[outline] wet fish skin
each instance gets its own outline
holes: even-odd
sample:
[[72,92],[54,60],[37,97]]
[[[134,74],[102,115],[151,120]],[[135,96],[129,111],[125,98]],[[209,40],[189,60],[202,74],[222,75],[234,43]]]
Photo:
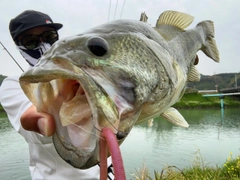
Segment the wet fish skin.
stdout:
[[[99,135],[102,128],[109,127],[117,134],[121,134],[120,145],[135,124],[141,123],[160,115],[173,123],[185,127],[189,125],[177,110],[171,107],[175,103],[182,97],[188,78],[192,81],[199,79],[199,74],[195,69],[194,63],[197,57],[196,53],[200,50],[215,61],[219,62],[219,54],[214,39],[214,29],[212,21],[203,21],[191,30],[185,30],[193,20],[193,16],[173,11],[165,11],[159,18],[154,28],[145,22],[130,20],[119,20],[110,22],[89,30],[84,33],[61,40],[55,43],[49,51],[42,57],[37,65],[23,74],[20,79],[20,83],[24,92],[38,109],[53,115],[57,125],[57,130],[53,138],[56,149],[61,157],[73,166],[82,169],[88,168],[99,162]],[[91,116],[82,117],[77,112],[82,111],[81,105],[72,100],[72,96],[80,99],[85,97],[92,112]],[[65,104],[74,108],[68,110],[73,113],[73,124],[58,116]],[[73,80],[79,83],[85,93],[77,93],[71,84]]]

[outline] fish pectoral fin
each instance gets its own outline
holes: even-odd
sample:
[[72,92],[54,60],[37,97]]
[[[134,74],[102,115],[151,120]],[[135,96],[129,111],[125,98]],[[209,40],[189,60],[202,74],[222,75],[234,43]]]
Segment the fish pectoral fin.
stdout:
[[145,12],[142,12],[140,17],[140,21],[148,23],[147,22],[148,18]]
[[190,71],[188,75],[188,79],[186,79],[190,82],[199,82],[201,78],[201,76],[197,68],[195,67],[197,66],[193,66]]
[[212,21],[208,20],[207,21],[203,21],[197,24],[197,27],[201,27],[202,28],[205,35],[205,43],[203,48],[202,49],[202,50],[205,54],[216,62],[218,62],[220,61],[218,48],[217,47],[216,42],[214,38],[214,25]]
[[174,11],[164,11],[159,17],[157,21],[156,26],[157,28],[161,26],[162,25],[167,25],[174,26],[182,30],[183,30],[189,26],[192,22],[194,18],[194,17],[188,14],[180,12]]
[[161,114],[161,116],[170,122],[178,126],[185,127],[189,127],[189,125],[182,115],[175,109],[176,108],[171,107],[169,108],[165,111],[165,112]]

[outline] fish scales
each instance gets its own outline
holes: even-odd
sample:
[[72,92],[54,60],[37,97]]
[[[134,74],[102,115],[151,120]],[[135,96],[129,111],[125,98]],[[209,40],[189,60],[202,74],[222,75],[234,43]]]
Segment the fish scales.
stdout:
[[143,22],[132,20],[118,20],[109,22],[91,29],[83,33],[60,40],[54,44],[51,48],[39,61],[37,65],[25,72],[20,78],[20,84],[24,92],[33,103],[40,111],[49,113],[54,117],[57,129],[53,137],[53,142],[58,153],[64,160],[76,168],[85,169],[93,166],[99,162],[99,140],[102,129],[106,127],[111,129],[118,139],[119,146],[124,140],[134,125],[147,121],[152,123],[152,119],[160,115],[169,121],[179,126],[188,127],[188,124],[182,115],[172,106],[181,98],[185,90],[187,81],[200,81],[200,74],[195,66],[199,60],[196,52],[200,50],[213,60],[219,63],[219,54],[214,37],[214,27],[212,21],[202,21],[193,29],[185,30],[193,22],[193,17],[184,13],[173,11],[166,11],[159,16],[155,27],[151,27],[147,22],[147,18],[145,12],[140,16]]

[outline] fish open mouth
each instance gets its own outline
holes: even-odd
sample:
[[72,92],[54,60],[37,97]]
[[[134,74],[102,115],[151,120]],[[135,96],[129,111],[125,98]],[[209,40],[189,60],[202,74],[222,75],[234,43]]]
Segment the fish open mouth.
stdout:
[[[107,124],[106,121],[104,126],[99,123],[100,116],[93,97],[89,97],[89,92],[86,91],[78,80],[68,79],[63,79],[61,80],[54,80],[49,82],[58,86],[58,92],[54,94],[55,98],[53,105],[54,109],[50,110],[50,114],[55,114],[55,119],[60,119],[56,122],[57,130],[54,136],[53,135],[54,144],[59,154],[64,160],[68,162],[75,167],[80,168],[88,168],[87,162],[91,160],[91,165],[94,160],[96,164],[99,160],[98,154],[94,152],[98,152],[99,136],[100,138],[101,129],[106,126],[111,127],[114,134],[118,128],[118,124],[114,123]],[[53,113],[57,111],[59,112],[59,114]],[[117,122],[115,118],[115,122]]]
[[[51,114],[55,120],[56,126],[56,131],[53,137],[53,142],[58,153],[68,163],[77,168],[84,169],[89,168],[96,164],[100,161],[99,152],[99,141],[101,136],[100,134],[103,128],[108,128],[112,130],[112,132],[122,139],[117,141],[120,145],[132,127],[140,113],[140,110],[135,111],[131,103],[128,102],[122,95],[112,80],[107,78],[103,71],[99,70],[95,71],[87,69],[75,68],[72,64],[68,64],[68,62],[59,60],[52,60],[48,62],[53,64],[49,65],[49,69],[35,66],[33,69],[31,69],[21,76],[20,81],[20,85],[27,96],[38,109],[41,112],[45,112]],[[68,67],[64,69],[60,67]]]
[[64,80],[67,82],[62,86],[69,86],[69,88],[67,88],[67,93],[65,89],[64,91],[65,91],[63,95],[65,96],[65,100],[64,100],[60,109],[60,119],[63,127],[69,124],[76,123],[76,124],[80,123],[85,119],[89,119],[91,116],[91,110],[87,100],[87,98],[83,89],[79,82],[78,82],[75,80]]
[[50,114],[54,117],[56,125],[56,131],[52,138],[56,149],[60,156],[67,162],[76,168],[85,169],[91,167],[99,162],[100,159],[99,154],[99,141],[102,128],[109,127],[116,135],[119,127],[119,116],[115,104],[111,98],[103,91],[102,87],[97,86],[89,77],[88,81],[82,79],[78,79],[75,77],[71,79],[66,76],[62,79],[56,79],[60,76],[51,75],[49,79],[44,78],[44,80],[35,78],[30,80],[21,79],[21,85],[24,91],[29,98],[38,109],[41,112],[45,112]]
[[63,98],[59,112],[59,119],[61,123],[60,125],[58,120],[57,124],[58,134],[64,143],[62,144],[72,144],[73,147],[87,151],[93,151],[95,147],[95,143],[94,142],[96,134],[97,133],[94,127],[92,120],[92,111],[89,104],[85,93],[81,85],[78,81],[74,80],[64,80],[63,87],[65,88],[61,91],[59,91],[57,98]]

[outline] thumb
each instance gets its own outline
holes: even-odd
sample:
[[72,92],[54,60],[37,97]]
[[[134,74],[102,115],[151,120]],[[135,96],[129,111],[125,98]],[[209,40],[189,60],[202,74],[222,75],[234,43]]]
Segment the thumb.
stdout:
[[35,106],[33,105],[32,105],[23,113],[20,119],[21,124],[24,129],[30,131],[36,132],[41,134],[45,136],[52,136],[55,131],[55,123],[53,117],[49,114],[41,112],[38,112]]

